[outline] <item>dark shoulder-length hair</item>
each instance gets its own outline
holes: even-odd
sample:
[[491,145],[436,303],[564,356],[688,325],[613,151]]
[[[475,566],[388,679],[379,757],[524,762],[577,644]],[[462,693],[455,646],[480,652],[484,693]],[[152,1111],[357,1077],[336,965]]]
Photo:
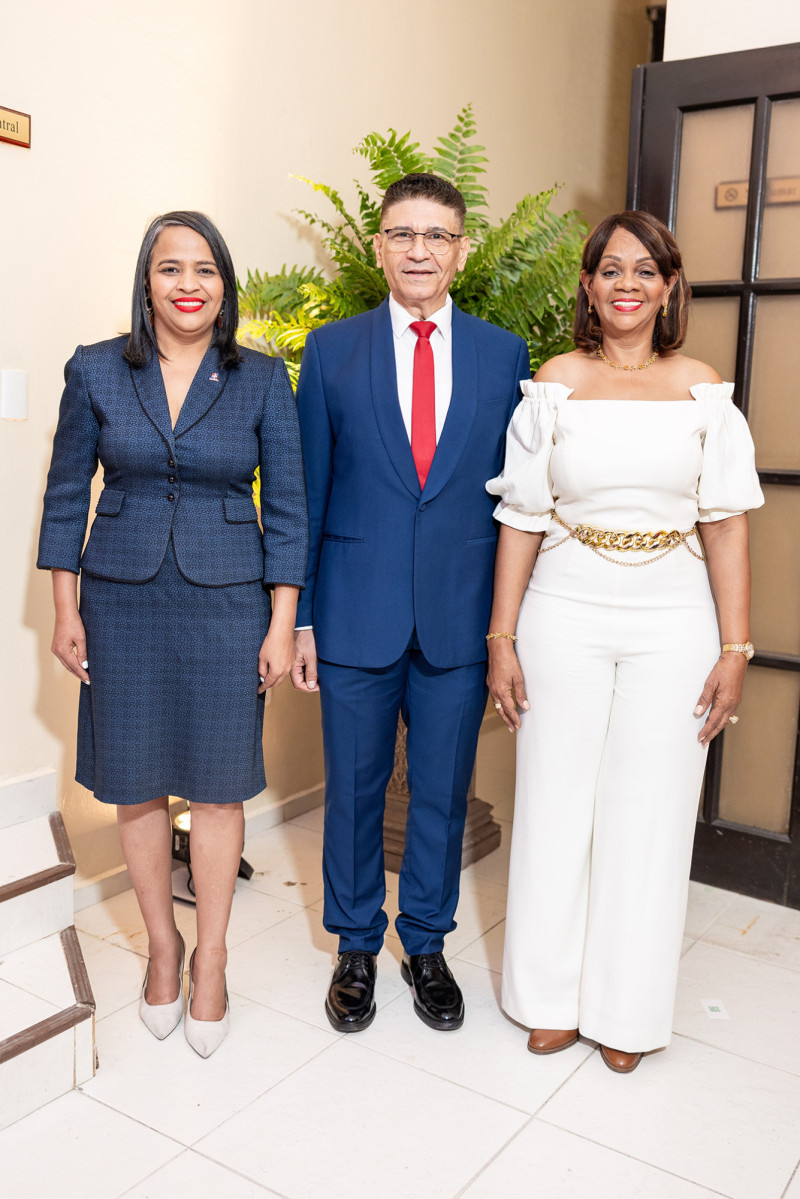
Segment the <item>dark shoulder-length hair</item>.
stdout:
[[230,254],[223,238],[213,222],[203,213],[189,210],[170,212],[155,218],[146,231],[138,256],[133,284],[131,330],[122,356],[133,366],[140,367],[148,363],[154,353],[160,354],[154,328],[150,322],[147,306],[149,274],[155,242],[163,229],[169,226],[185,226],[193,230],[206,240],[223,281],[224,291],[220,326],[215,324],[211,344],[219,348],[224,366],[231,367],[238,365],[241,359],[236,339],[238,323],[238,298],[236,278]]
[[[691,297],[691,290],[683,271],[681,253],[669,229],[657,218],[643,211],[630,210],[609,215],[600,222],[590,234],[584,246],[582,260],[582,270],[592,277],[598,268],[608,242],[614,231],[619,228],[626,230],[639,240],[653,259],[662,277],[668,280],[674,274],[678,275],[669,297],[667,316],[657,315],[653,336],[654,349],[661,351],[676,350],[683,344],[686,338]],[[582,284],[578,290],[573,337],[576,347],[594,352],[602,341],[602,330],[595,311],[589,312],[589,301]]]

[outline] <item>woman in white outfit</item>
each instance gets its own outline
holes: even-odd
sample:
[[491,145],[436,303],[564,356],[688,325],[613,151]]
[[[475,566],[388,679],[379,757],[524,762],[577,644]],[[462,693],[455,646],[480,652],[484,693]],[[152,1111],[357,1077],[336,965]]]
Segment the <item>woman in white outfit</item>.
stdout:
[[509,728],[518,730],[517,779],[503,979],[503,1007],[512,1018],[532,1029],[527,1047],[540,1055],[565,1049],[583,1035],[598,1042],[606,1065],[619,1073],[634,1070],[646,1051],[666,1045],[670,1036],[695,821],[708,743],[727,723],[734,725],[750,656],[748,509],[763,504],[748,425],[713,368],[676,352],[685,338],[690,294],[677,245],[666,227],[648,213],[628,212],[609,216],[591,233],[584,250],[575,327],[576,350],[547,361],[524,391],[508,432],[505,469],[486,489],[502,498],[495,513],[501,524],[489,638],[489,685],[496,708]]

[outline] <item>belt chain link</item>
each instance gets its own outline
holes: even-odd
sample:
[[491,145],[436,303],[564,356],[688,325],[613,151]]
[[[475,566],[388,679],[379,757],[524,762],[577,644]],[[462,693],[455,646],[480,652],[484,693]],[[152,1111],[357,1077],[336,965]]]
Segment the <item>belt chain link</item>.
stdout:
[[[695,551],[688,543],[688,537],[698,534],[696,525],[686,532],[662,530],[656,533],[600,530],[586,525],[570,526],[553,511],[553,519],[568,531],[567,537],[538,552],[546,553],[564,544],[571,539],[576,539],[606,561],[625,567],[639,567],[652,564],[666,556],[682,544],[697,560],[704,561],[704,555]],[[619,552],[638,552],[653,553],[660,550],[655,556],[636,562],[625,562],[611,557],[601,550],[613,550]]]

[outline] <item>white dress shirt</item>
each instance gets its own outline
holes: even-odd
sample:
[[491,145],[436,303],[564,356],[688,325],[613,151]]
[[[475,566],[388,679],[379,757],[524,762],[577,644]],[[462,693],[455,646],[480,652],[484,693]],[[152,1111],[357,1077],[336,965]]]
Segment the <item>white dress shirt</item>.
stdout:
[[[410,441],[411,437],[411,425],[414,353],[418,337],[409,326],[419,319],[408,312],[390,294],[389,307],[393,333],[399,404],[406,430]],[[436,437],[438,443],[449,408],[452,391],[452,298],[448,295],[444,306],[426,319],[438,325],[430,339],[434,360]]]

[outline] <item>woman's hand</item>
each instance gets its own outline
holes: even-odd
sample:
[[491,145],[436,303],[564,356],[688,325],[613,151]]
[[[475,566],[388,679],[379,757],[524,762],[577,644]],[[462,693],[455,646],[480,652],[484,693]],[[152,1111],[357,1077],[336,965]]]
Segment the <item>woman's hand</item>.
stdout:
[[258,671],[261,682],[258,688],[259,695],[281,683],[288,674],[293,664],[295,656],[293,629],[276,625],[271,627],[261,646],[258,659]]
[[741,653],[729,651],[721,654],[706,681],[694,713],[697,718],[709,709],[709,713],[697,738],[703,746],[707,746],[714,737],[725,728],[741,701],[747,661]]
[[78,576],[69,570],[53,568],[51,572],[55,613],[55,622],[51,651],[68,671],[88,685],[90,681],[88,671],[87,646],[84,626],[79,613],[77,598]]
[[85,683],[89,684],[86,638],[83,623],[76,606],[73,612],[57,612],[51,647],[51,651],[68,671]]
[[521,729],[521,721],[518,710],[518,706],[525,711],[529,710],[523,675],[513,643],[510,639],[497,637],[488,642],[488,672],[487,681],[491,696],[499,715],[511,732]]

